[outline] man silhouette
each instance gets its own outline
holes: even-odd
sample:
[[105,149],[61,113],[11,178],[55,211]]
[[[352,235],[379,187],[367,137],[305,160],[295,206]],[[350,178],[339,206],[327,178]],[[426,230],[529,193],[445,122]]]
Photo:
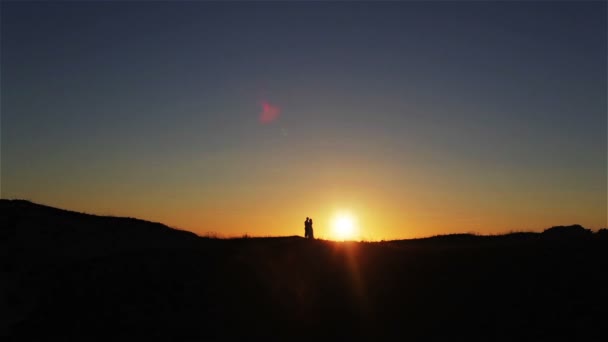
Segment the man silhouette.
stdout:
[[307,238],[308,238],[310,234],[310,230],[309,217],[306,217],[306,219],[304,223],[305,227],[305,233],[304,237]]

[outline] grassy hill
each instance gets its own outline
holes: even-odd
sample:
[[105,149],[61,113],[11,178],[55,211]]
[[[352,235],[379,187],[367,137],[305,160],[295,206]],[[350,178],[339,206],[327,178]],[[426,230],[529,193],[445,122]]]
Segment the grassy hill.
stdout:
[[253,338],[291,339],[324,339],[427,340],[431,339],[500,341],[553,339],[586,341],[601,340],[608,315],[608,297],[606,293],[608,257],[606,234],[592,233],[576,226],[548,230],[544,233],[521,233],[489,237],[461,234],[422,239],[364,243],[352,242],[310,241],[297,237],[230,239],[203,238],[159,224],[128,218],[104,217],[76,213],[21,201],[0,200],[0,336],[4,340],[50,340],[61,339],[98,340],[135,338],[145,340],[217,340]]

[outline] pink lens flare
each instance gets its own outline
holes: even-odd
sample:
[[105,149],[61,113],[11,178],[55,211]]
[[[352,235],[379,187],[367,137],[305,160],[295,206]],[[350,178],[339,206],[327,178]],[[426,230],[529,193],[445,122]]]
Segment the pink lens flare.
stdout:
[[280,108],[277,106],[273,105],[266,101],[262,101],[261,106],[262,106],[262,110],[259,117],[259,121],[263,124],[267,124],[272,122],[274,121],[279,117],[280,113]]

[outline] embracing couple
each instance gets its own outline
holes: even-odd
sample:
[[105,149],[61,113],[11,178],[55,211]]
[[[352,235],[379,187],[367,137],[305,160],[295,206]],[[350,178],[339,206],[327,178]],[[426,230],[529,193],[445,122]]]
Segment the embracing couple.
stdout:
[[307,217],[306,216],[305,225],[305,238],[314,239],[313,225],[313,221],[311,218]]

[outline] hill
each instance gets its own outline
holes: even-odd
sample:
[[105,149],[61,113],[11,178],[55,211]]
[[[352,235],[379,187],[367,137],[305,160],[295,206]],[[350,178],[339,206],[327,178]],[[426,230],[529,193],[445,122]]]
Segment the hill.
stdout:
[[131,218],[92,215],[54,208],[22,200],[9,200],[1,199],[0,204],[0,243],[7,244],[54,254],[78,255],[109,254],[124,250],[131,250],[141,248],[150,248],[173,245],[179,245],[197,240],[197,236],[193,233],[170,228],[162,224]]
[[608,255],[607,241],[599,233],[556,240],[540,233],[524,233],[487,237],[463,234],[421,239],[372,243],[312,241],[297,237],[230,239],[206,239],[159,224],[128,218],[103,217],[70,212],[23,201],[1,201],[0,206],[1,239],[0,336],[5,340],[98,340],[117,339],[170,340],[299,339],[454,340],[600,340],[607,317],[608,298],[606,294]]

